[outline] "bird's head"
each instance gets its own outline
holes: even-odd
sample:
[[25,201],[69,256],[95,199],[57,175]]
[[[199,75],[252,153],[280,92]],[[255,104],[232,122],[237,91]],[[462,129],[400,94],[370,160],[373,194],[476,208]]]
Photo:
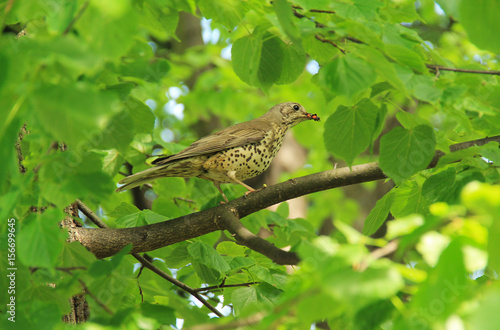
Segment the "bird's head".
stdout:
[[287,103],[282,103],[275,106],[269,110],[269,113],[273,113],[274,116],[278,115],[283,123],[292,127],[303,121],[308,120],[312,120],[319,121],[320,119],[316,114],[312,114],[307,112],[303,106],[298,103],[292,102],[285,102]]

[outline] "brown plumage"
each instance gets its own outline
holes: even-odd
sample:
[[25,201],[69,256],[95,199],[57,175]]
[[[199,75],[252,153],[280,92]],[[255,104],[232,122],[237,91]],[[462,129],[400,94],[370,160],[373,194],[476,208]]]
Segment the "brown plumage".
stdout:
[[118,183],[125,184],[116,190],[121,191],[139,186],[144,183],[163,177],[198,177],[212,181],[220,192],[226,201],[228,201],[220,188],[220,183],[239,183],[251,191],[255,190],[242,182],[265,171],[281,146],[285,134],[288,129],[305,120],[320,120],[319,116],[308,113],[299,103],[288,102],[279,104],[273,107],[266,113],[260,117],[250,121],[237,124],[204,137],[193,143],[187,148],[176,154],[156,159],[153,163],[156,166],[123,179]]

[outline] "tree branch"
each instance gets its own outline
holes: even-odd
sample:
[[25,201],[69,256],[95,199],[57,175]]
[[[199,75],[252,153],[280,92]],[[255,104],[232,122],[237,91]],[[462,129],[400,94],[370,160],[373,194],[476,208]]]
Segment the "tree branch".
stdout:
[[[142,265],[173,284],[192,295],[197,299],[210,310],[218,316],[223,317],[225,316],[221,313],[213,306],[209,303],[194,289],[166,273],[154,266],[152,263],[142,256],[136,253],[131,253]],[[80,210],[93,222],[102,229],[107,228],[109,229],[105,223],[80,200],[78,198],[76,202]]]
[[296,265],[300,260],[295,252],[288,252],[278,248],[271,243],[253,234],[244,226],[236,215],[237,211],[234,209],[223,209],[221,213],[221,218],[226,228],[239,242],[253,250],[258,252],[268,257],[276,263],[283,265]]
[[500,75],[500,71],[488,70],[481,70],[463,69],[446,67],[438,65],[429,64],[425,64],[427,68],[432,69],[436,71],[448,71],[466,73],[482,74],[495,75]]
[[[204,235],[213,231],[226,229],[232,233],[236,239],[253,249],[269,257],[277,263],[285,263],[296,264],[298,259],[295,253],[283,251],[270,243],[255,236],[244,227],[239,220],[248,215],[278,203],[301,196],[324,190],[387,178],[376,162],[354,166],[350,169],[347,167],[325,171],[289,180],[285,182],[273,185],[216,207],[160,223],[138,227],[116,229],[74,228],[70,234],[71,240],[77,240],[99,258],[108,257],[115,254],[128,244],[133,244],[132,253],[145,252]],[[477,145],[483,145],[491,141],[500,141],[500,136],[493,137],[460,143],[450,147],[451,152]],[[435,167],[443,152],[437,151],[429,167]]]
[[248,287],[251,285],[259,284],[262,282],[246,282],[248,283],[232,284],[223,284],[215,286],[204,287],[196,289],[194,290],[197,292],[201,292],[212,291],[212,290],[216,291],[220,291],[225,288],[238,287]]
[[346,53],[345,51],[332,41],[324,38],[319,34],[315,34],[315,38],[320,41],[324,43],[328,43],[337,48],[345,55]]
[[153,264],[140,255],[136,253],[131,254],[144,266],[163,278],[190,294],[198,300],[211,311],[219,317],[224,317],[224,315],[220,312],[213,306],[204,299],[196,290],[190,287],[184,283],[174,278],[153,265]]
[[85,1],[80,8],[77,14],[73,17],[72,21],[71,21],[63,32],[63,36],[64,35],[68,34],[71,29],[74,25],[80,18],[83,14],[87,8],[90,2],[91,1]]

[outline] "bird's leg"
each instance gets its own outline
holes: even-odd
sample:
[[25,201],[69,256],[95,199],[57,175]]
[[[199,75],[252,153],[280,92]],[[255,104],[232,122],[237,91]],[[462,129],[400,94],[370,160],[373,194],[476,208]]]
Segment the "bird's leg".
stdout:
[[255,189],[246,184],[240,180],[236,178],[235,173],[235,171],[228,171],[226,174],[230,179],[239,184],[245,187],[248,191],[244,193],[246,197],[249,193],[256,191]]
[[[221,194],[225,201],[225,202],[229,202],[228,198],[225,195],[220,187],[220,182],[218,181],[213,181],[214,184],[217,189]],[[220,203],[225,203],[223,202],[222,202]]]

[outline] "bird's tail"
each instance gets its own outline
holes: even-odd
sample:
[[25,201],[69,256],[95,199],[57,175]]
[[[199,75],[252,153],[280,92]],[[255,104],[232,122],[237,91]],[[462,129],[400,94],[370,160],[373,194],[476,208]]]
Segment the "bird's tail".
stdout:
[[159,171],[160,167],[153,167],[148,169],[134,174],[126,177],[117,183],[124,185],[116,189],[116,192],[120,192],[134,188],[143,184],[154,180],[161,177],[166,176],[165,173],[161,173],[164,171]]
[[172,162],[162,165],[156,166],[126,177],[117,183],[124,185],[115,190],[117,192],[121,192],[141,185],[163,177],[182,177],[186,178],[190,177],[197,176],[201,173],[201,161],[199,164],[196,162],[180,160]]

